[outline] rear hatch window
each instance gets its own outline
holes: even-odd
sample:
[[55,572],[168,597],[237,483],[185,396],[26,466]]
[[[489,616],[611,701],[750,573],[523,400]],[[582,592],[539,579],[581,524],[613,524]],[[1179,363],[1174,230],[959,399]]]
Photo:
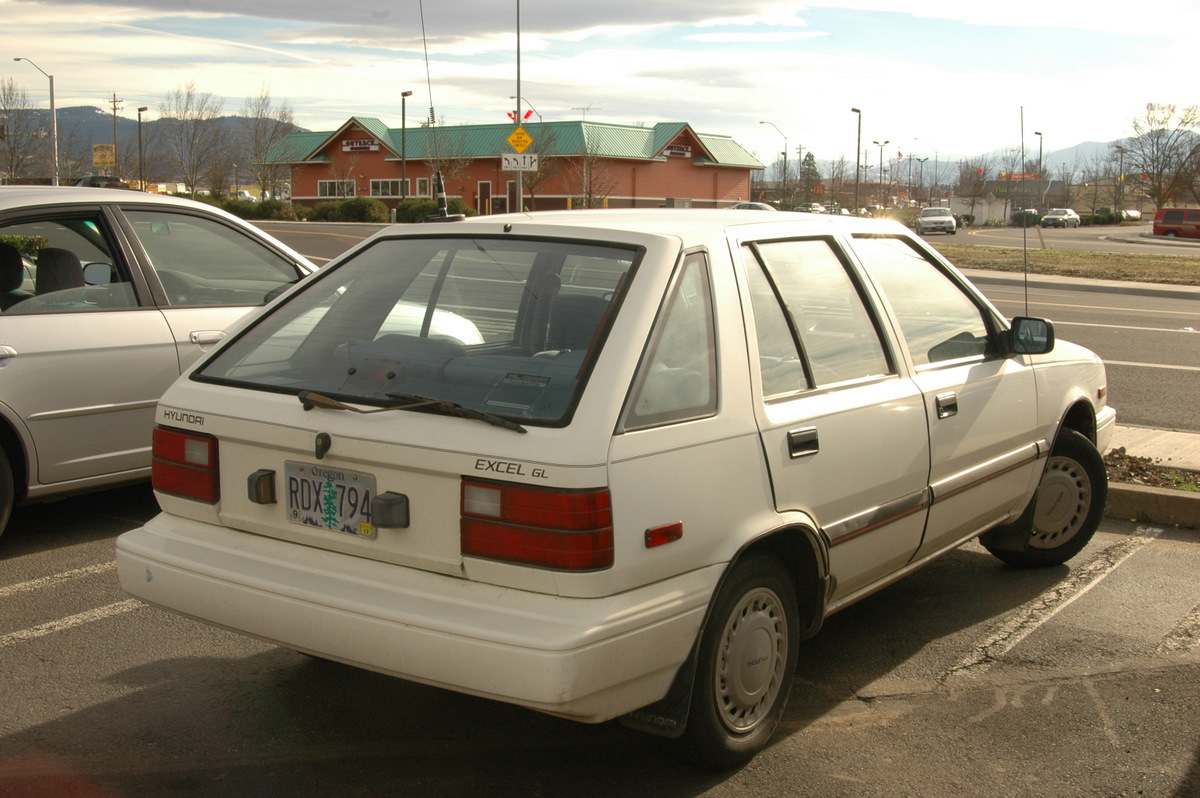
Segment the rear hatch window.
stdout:
[[641,254],[638,248],[556,240],[443,236],[433,237],[382,238],[324,272],[305,289],[252,325],[194,374],[194,379],[286,393],[312,392],[342,401],[381,406],[431,399],[526,423],[553,425],[568,423],[629,277]]

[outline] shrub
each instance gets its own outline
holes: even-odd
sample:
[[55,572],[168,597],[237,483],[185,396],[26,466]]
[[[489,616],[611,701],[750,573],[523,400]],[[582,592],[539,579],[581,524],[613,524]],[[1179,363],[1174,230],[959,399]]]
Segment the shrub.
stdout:
[[356,197],[342,201],[340,212],[342,217],[339,221],[375,223],[385,223],[389,221],[390,215],[387,205],[379,199],[370,197]]
[[6,235],[0,235],[0,242],[15,247],[20,253],[32,257],[36,255],[38,251],[49,246],[49,240],[42,236]]

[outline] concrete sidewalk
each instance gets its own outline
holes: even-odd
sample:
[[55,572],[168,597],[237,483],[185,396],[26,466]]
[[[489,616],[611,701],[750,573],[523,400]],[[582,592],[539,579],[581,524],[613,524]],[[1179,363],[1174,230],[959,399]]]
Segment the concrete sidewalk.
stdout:
[[[1112,518],[1166,526],[1184,527],[1200,530],[1200,493],[1172,489],[1120,483],[1110,483],[1105,515]],[[1200,434],[1117,425],[1110,446],[1110,450],[1123,447],[1128,455],[1148,458],[1156,465],[1200,471]]]

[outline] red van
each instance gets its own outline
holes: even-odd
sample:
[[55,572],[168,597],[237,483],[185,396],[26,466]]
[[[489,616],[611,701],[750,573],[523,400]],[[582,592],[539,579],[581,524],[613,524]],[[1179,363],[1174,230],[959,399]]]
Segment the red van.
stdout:
[[1156,213],[1153,225],[1153,234],[1175,237],[1187,237],[1200,238],[1200,209],[1190,208],[1160,208]]

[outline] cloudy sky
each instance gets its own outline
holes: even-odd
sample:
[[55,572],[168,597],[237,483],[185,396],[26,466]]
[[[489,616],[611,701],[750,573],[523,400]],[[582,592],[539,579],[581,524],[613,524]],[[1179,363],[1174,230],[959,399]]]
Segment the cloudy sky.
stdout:
[[858,122],[850,107],[862,110],[862,142],[872,163],[880,156],[874,141],[891,141],[883,151],[947,161],[1021,143],[1036,154],[1039,130],[1047,154],[1082,142],[1112,140],[1130,134],[1130,122],[1150,103],[1197,104],[1192,54],[1200,17],[1197,0],[1162,0],[1151,5],[1097,0],[1038,3],[961,0],[822,0],[807,3],[772,0],[620,0],[341,0],[38,0],[0,0],[0,77],[13,77],[35,103],[48,103],[48,81],[14,56],[28,58],[54,77],[57,106],[107,105],[115,94],[128,118],[143,104],[152,120],[166,93],[193,80],[197,90],[224,98],[226,112],[235,113],[263,88],[293,106],[297,124],[313,130],[332,130],[352,115],[373,116],[399,128],[402,90],[414,91],[407,104],[408,124],[419,124],[432,106],[439,123],[502,123],[514,104],[520,64],[520,93],[544,121],[578,119],[626,124],[685,121],[701,132],[731,135],[766,163],[777,159],[786,139],[790,159],[813,150],[819,160],[854,159]]

